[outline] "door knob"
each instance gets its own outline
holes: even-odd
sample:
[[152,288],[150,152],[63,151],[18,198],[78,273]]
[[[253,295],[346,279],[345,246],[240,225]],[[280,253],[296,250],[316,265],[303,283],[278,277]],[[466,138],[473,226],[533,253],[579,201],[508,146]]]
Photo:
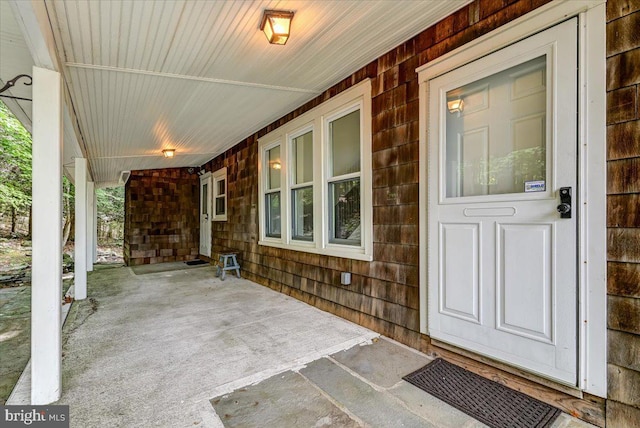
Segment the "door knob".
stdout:
[[557,210],[560,214],[562,218],[571,218],[572,204],[571,187],[561,187],[560,190],[560,205],[557,206]]

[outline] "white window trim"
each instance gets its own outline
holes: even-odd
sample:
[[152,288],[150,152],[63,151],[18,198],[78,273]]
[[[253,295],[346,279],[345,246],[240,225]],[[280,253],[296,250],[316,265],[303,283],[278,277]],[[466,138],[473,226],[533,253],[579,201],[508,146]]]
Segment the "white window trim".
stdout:
[[[570,18],[574,16],[579,17],[579,129],[579,182],[580,200],[586,201],[580,208],[581,223],[579,235],[580,248],[579,293],[579,384],[580,389],[596,396],[607,397],[607,332],[606,277],[606,120],[605,80],[606,76],[605,45],[606,36],[605,1],[576,0],[564,2],[551,2],[445,55],[418,68],[420,90],[420,179],[420,207],[426,207],[428,202],[427,172],[428,134],[428,84],[429,80]],[[426,263],[420,263],[420,332],[427,334],[427,265],[428,224],[426,209],[420,209],[420,260]]]
[[[258,204],[260,237],[258,244],[273,247],[366,261],[373,261],[373,210],[372,187],[371,118],[371,81],[367,79],[309,111],[259,139],[259,154],[258,158],[259,176],[258,190],[259,198]],[[361,246],[330,244],[328,233],[329,210],[327,185],[329,174],[328,164],[327,119],[353,111],[355,107],[361,110],[361,170],[359,175],[361,182]],[[292,181],[288,159],[292,139],[313,130],[313,152],[314,162],[313,181],[314,203],[314,241],[292,240],[291,220],[292,214],[290,210]],[[266,174],[264,162],[266,151],[278,145],[281,149],[281,160],[283,167],[281,171],[281,238],[267,237],[265,223],[265,194]]]
[[[227,168],[225,167],[215,171],[212,175],[213,184],[212,195],[212,221],[227,221],[228,203],[228,189]],[[225,207],[224,214],[218,215],[216,213],[216,200],[220,195],[218,192],[218,181],[224,180],[225,185],[224,194],[224,203]]]

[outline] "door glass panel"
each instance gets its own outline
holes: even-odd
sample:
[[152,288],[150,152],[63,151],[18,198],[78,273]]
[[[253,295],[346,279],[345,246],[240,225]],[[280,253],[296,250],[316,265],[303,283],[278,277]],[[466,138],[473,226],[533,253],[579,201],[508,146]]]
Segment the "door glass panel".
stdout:
[[546,189],[547,168],[546,161],[547,132],[546,119],[547,91],[546,59],[544,55],[484,78],[446,92],[446,145],[445,150],[446,170],[445,183],[447,197],[477,196],[542,191]]
[[202,214],[208,214],[208,203],[207,205],[208,197],[208,183],[204,183],[202,186],[202,201],[201,205],[202,209]]

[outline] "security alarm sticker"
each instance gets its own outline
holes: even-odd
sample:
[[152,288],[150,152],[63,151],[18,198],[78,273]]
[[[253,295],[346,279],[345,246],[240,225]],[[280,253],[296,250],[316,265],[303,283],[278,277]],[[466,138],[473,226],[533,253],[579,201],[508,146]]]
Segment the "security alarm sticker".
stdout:
[[540,180],[536,181],[528,181],[524,183],[524,192],[544,192],[546,189],[546,184],[544,180]]

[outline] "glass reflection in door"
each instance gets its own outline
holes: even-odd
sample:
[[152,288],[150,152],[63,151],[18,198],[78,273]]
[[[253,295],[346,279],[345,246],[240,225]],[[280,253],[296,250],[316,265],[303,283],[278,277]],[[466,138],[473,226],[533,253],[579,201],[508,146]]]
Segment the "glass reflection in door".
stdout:
[[446,92],[446,143],[445,156],[446,168],[445,185],[447,198],[545,191],[547,181],[547,116],[547,59],[544,55],[508,69]]

